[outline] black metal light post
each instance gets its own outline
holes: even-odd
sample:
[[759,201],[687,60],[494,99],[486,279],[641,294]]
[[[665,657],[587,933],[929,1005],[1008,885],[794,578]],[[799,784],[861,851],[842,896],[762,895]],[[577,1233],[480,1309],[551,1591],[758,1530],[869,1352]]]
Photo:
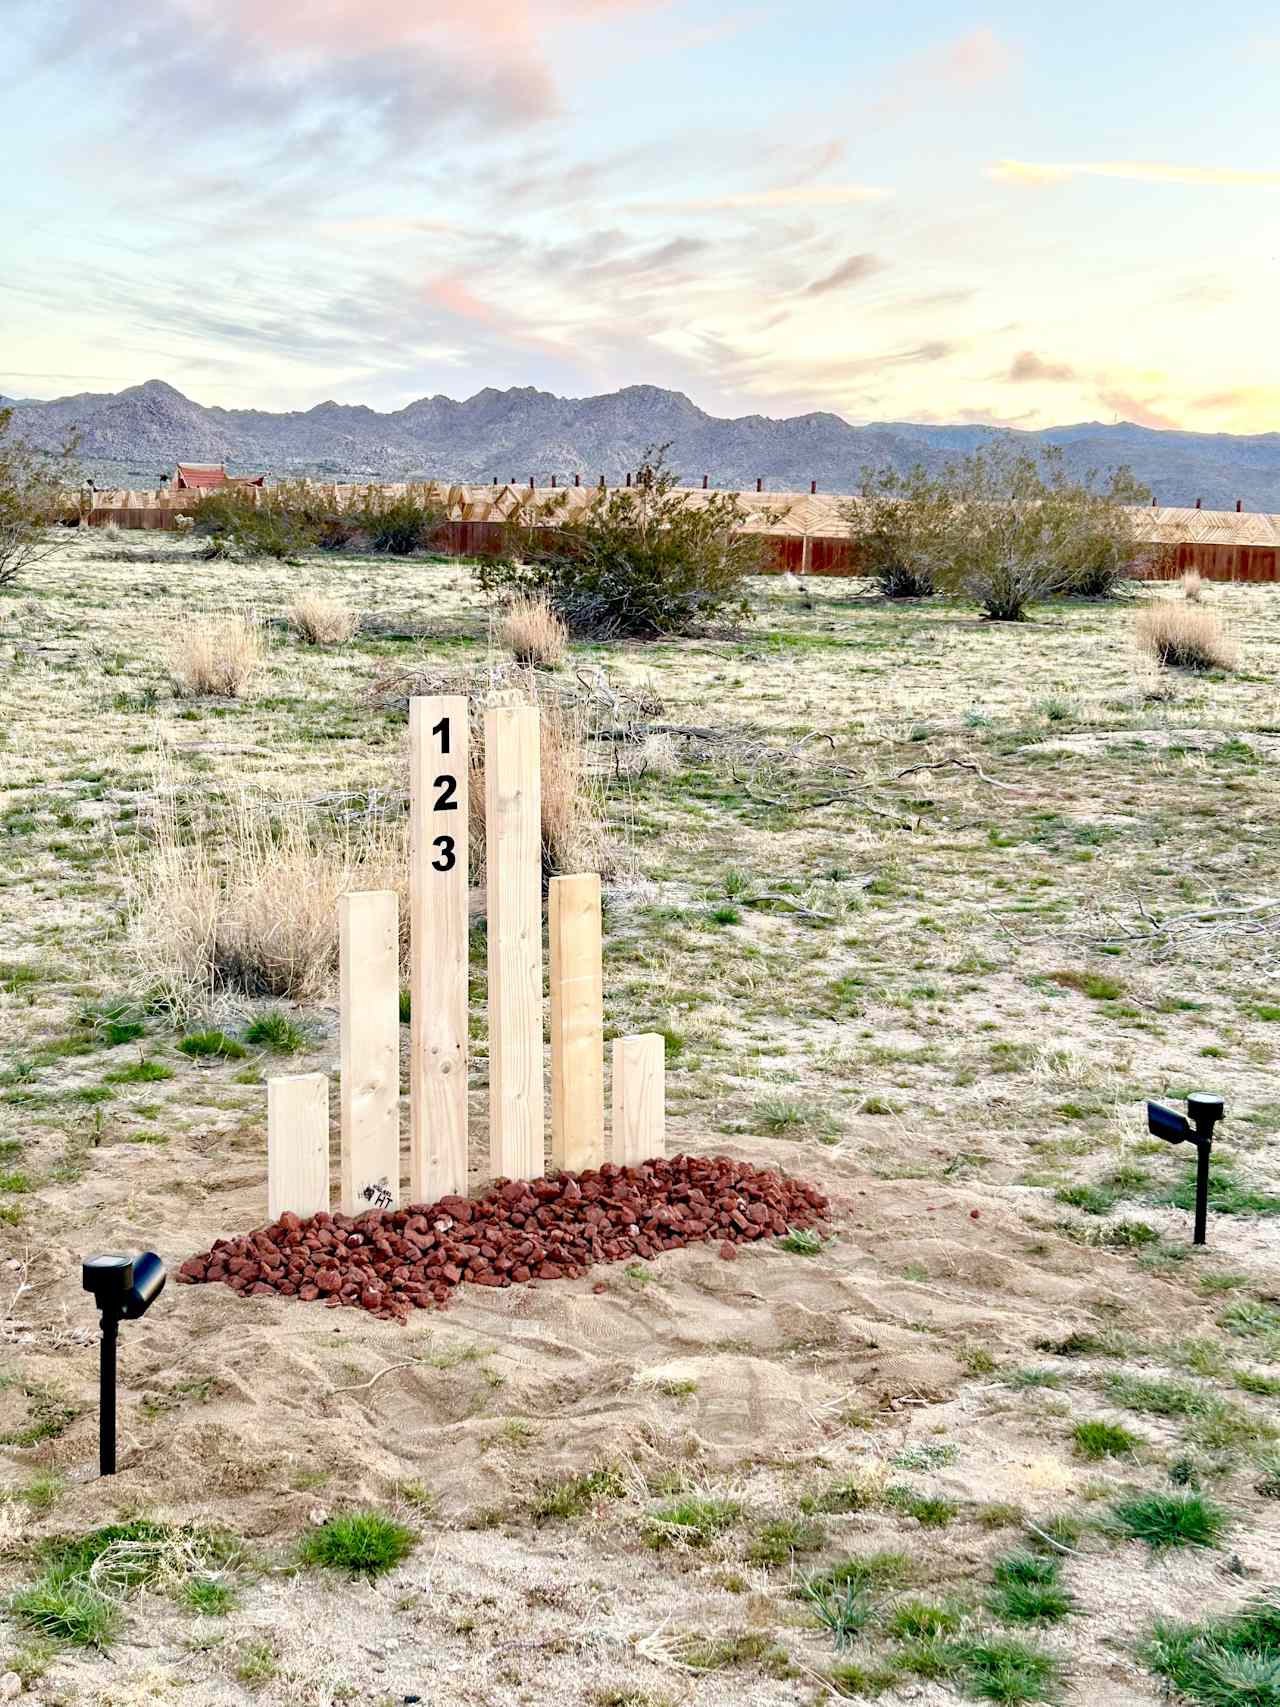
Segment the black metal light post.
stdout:
[[105,1476],[116,1473],[117,1350],[119,1322],[140,1318],[164,1289],[166,1274],[158,1254],[148,1251],[135,1257],[115,1254],[94,1255],[82,1261],[82,1288],[91,1293],[100,1312],[101,1330],[100,1363],[100,1475]]
[[1190,1142],[1196,1146],[1197,1160],[1193,1239],[1195,1245],[1205,1245],[1207,1235],[1207,1211],[1211,1153],[1215,1125],[1225,1116],[1223,1097],[1209,1093],[1193,1093],[1186,1098],[1190,1119],[1154,1102],[1147,1103],[1148,1129],[1152,1134],[1171,1144]]

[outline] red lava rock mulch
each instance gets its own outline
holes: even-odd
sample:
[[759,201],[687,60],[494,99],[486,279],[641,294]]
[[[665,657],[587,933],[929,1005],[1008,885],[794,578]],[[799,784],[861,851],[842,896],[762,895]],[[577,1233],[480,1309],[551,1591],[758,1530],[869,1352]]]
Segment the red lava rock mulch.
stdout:
[[410,1308],[444,1307],[462,1281],[489,1287],[582,1276],[592,1263],[647,1258],[700,1241],[719,1241],[721,1258],[736,1258],[737,1245],[829,1222],[829,1201],[811,1185],[728,1158],[677,1156],[622,1169],[614,1165],[527,1182],[499,1180],[477,1200],[454,1196],[397,1211],[371,1210],[355,1218],[322,1212],[304,1220],[289,1212],[263,1229],[215,1243],[209,1251],[183,1262],[177,1279],[188,1284],[220,1281],[243,1296],[272,1294],[363,1308],[381,1319],[406,1320]]

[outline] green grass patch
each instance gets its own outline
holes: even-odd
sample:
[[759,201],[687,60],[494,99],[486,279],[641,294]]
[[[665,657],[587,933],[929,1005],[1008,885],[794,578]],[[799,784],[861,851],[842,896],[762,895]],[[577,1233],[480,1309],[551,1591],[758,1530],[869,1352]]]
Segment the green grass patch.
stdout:
[[779,1519],[764,1524],[747,1547],[745,1557],[749,1562],[770,1567],[786,1565],[799,1553],[810,1553],[819,1550],[825,1541],[825,1531],[822,1525],[806,1519]]
[[901,1511],[925,1527],[938,1528],[947,1526],[956,1516],[958,1508],[954,1502],[940,1495],[922,1493],[904,1485],[892,1485],[885,1490],[884,1503]]
[[331,1518],[305,1535],[299,1549],[300,1560],[305,1566],[326,1568],[355,1577],[373,1578],[398,1567],[417,1544],[415,1532],[401,1523],[378,1512],[364,1511]]
[[219,1029],[210,1029],[185,1035],[176,1045],[181,1053],[193,1058],[212,1058],[235,1059],[244,1058],[246,1051],[244,1045]]
[[1075,1600],[1062,1583],[1060,1561],[1055,1555],[1020,1551],[1005,1556],[996,1562],[994,1573],[995,1588],[987,1603],[992,1613],[1003,1622],[1056,1623],[1077,1610]]
[[690,1496],[665,1502],[647,1513],[644,1520],[644,1537],[649,1546],[659,1548],[680,1542],[692,1547],[707,1547],[741,1518],[743,1508],[739,1502],[708,1496]]
[[113,1068],[104,1075],[104,1084],[131,1084],[160,1082],[174,1077],[173,1070],[162,1063],[148,1059],[143,1059],[124,1066]]
[[1172,1690],[1205,1707],[1280,1707],[1280,1601],[1273,1590],[1269,1597],[1257,1601],[1234,1614],[1194,1624],[1159,1622],[1139,1651],[1144,1664]]
[[585,1516],[606,1499],[618,1498],[626,1493],[626,1485],[618,1471],[607,1465],[584,1473],[545,1483],[536,1490],[530,1503],[530,1514],[535,1522],[564,1521]]
[[804,1256],[816,1256],[822,1254],[824,1243],[820,1235],[810,1229],[799,1228],[789,1230],[787,1234],[776,1241],[778,1248],[789,1253]]
[[1101,1419],[1086,1419],[1075,1424],[1072,1431],[1073,1448],[1077,1455],[1087,1460],[1096,1461],[1111,1457],[1133,1456],[1142,1442],[1132,1432],[1120,1425]]
[[272,1009],[258,1016],[247,1026],[243,1034],[243,1041],[250,1046],[265,1048],[277,1054],[290,1055],[297,1053],[306,1047],[308,1040],[305,1031],[282,1010]]
[[803,1586],[800,1593],[819,1625],[829,1633],[837,1652],[843,1652],[853,1645],[875,1618],[875,1608],[866,1588],[854,1583],[846,1583],[837,1587],[813,1579]]
[[1185,1546],[1213,1547],[1217,1545],[1227,1527],[1229,1519],[1226,1509],[1197,1492],[1184,1491],[1165,1494],[1140,1494],[1115,1502],[1110,1511],[1110,1520],[1119,1533],[1129,1538],[1145,1542],[1154,1550]]
[[955,1668],[965,1692],[979,1700],[1012,1703],[1052,1702],[1060,1694],[1063,1682],[1062,1664],[1050,1653],[1029,1643],[1012,1638],[984,1637],[956,1643],[951,1646]]

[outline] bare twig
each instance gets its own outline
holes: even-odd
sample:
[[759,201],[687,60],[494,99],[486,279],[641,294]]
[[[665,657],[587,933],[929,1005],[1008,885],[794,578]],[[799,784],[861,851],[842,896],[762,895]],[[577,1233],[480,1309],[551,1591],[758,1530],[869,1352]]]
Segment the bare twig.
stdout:
[[349,1386],[337,1387],[330,1389],[333,1394],[359,1391],[369,1389],[384,1376],[394,1371],[414,1367],[419,1360],[409,1360],[404,1362],[388,1365],[366,1381]]

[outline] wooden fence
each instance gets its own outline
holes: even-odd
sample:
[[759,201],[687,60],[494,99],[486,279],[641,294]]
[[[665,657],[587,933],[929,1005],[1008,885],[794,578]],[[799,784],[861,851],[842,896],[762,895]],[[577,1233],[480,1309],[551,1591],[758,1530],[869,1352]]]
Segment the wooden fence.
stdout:
[[[1150,554],[1134,565],[1133,574],[1136,579],[1173,579],[1192,569],[1210,581],[1265,583],[1280,581],[1280,545],[1193,539],[1152,544]],[[760,573],[839,578],[860,575],[855,545],[840,535],[760,529],[767,549]],[[464,557],[497,557],[506,550],[507,523],[496,520],[452,520],[442,523],[431,536],[429,549],[442,555]],[[160,506],[97,506],[84,517],[90,527],[114,523],[121,528],[177,531],[176,517],[185,512],[176,503]],[[554,528],[535,530],[535,538],[554,539]]]

